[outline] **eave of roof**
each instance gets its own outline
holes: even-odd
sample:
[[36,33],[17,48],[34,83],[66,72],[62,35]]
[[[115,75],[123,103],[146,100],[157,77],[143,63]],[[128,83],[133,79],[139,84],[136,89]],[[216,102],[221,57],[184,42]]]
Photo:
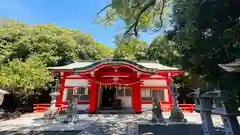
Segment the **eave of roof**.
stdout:
[[[139,62],[130,61],[119,59],[115,59],[113,60],[118,60],[113,62],[114,63],[124,63],[131,64],[135,66],[139,66],[139,68],[145,68],[146,70],[157,71],[161,70],[162,71],[176,71],[181,69],[170,67],[160,64],[155,61],[156,62],[150,61],[137,61]],[[54,70],[71,70],[75,69],[80,70],[85,70],[89,68],[94,67],[96,65],[101,64],[102,61],[105,61],[103,60],[101,61],[78,61],[64,66],[54,67],[50,67],[47,69]],[[110,63],[105,63],[108,64]]]
[[232,62],[225,64],[219,64],[217,65],[228,72],[240,72],[240,59],[237,59]]

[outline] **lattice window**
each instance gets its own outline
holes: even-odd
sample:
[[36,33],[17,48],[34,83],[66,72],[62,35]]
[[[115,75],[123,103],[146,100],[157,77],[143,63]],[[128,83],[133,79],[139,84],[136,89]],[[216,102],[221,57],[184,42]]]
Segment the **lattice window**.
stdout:
[[151,91],[148,89],[141,89],[141,97],[143,98],[140,98],[144,101],[148,101],[152,100],[151,95]]
[[154,98],[157,98],[161,101],[167,101],[168,96],[166,96],[165,92],[167,91],[163,90],[155,90],[145,89],[141,89],[141,97],[142,101],[151,101],[153,97]]
[[[81,95],[80,93],[78,101],[89,101],[90,99],[90,90],[88,87],[88,92],[84,93],[83,91],[85,90],[85,87],[80,87],[80,91]],[[65,102],[71,100],[73,97],[72,93],[73,95],[73,88],[67,88],[69,89],[64,89],[63,100]]]
[[125,88],[125,96],[132,96],[132,92],[131,88],[127,88],[126,90]]
[[122,89],[117,89],[117,96],[124,96],[124,90]]
[[128,88],[124,89],[117,89],[117,96],[132,96],[132,92],[131,88]]

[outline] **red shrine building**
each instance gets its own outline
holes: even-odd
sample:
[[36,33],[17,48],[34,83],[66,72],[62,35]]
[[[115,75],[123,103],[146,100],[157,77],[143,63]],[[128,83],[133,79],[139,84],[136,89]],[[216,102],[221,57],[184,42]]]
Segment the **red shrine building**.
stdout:
[[85,94],[79,95],[78,103],[77,108],[80,110],[86,110],[90,113],[93,113],[102,108],[111,108],[113,99],[118,100],[120,105],[122,109],[127,108],[133,109],[137,113],[141,113],[143,109],[152,109],[152,97],[157,97],[163,103],[172,104],[172,97],[170,93],[171,83],[172,78],[178,75],[184,74],[184,71],[177,68],[165,66],[160,64],[156,61],[155,62],[145,61],[138,61],[138,62],[121,59],[106,59],[98,61],[79,61],[68,65],[56,67],[49,67],[49,69],[58,74],[60,79],[59,84],[59,95],[57,100],[57,104],[68,104],[69,99],[72,98],[72,91],[74,88],[85,89]]

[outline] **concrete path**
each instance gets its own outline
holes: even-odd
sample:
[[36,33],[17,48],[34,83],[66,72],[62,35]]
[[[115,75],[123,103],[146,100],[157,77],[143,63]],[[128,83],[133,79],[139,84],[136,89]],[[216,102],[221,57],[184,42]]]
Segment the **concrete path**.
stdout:
[[[79,115],[79,120],[77,124],[62,124],[54,122],[47,123],[43,123],[40,119],[44,114],[30,114],[24,115],[19,118],[13,120],[1,121],[0,124],[0,131],[4,131],[1,133],[5,133],[12,134],[20,133],[27,134],[25,133],[37,134],[42,133],[52,135],[60,135],[64,134],[68,135],[77,135],[75,134],[82,135],[137,135],[138,130],[141,135],[146,133],[152,130],[152,134],[161,135],[159,132],[165,133],[169,130],[174,131],[173,129],[184,129],[197,131],[195,130],[201,130],[201,120],[199,114],[195,113],[186,113],[185,116],[187,118],[189,125],[171,125],[176,127],[170,129],[165,127],[161,129],[161,131],[157,130],[154,126],[148,127],[150,126],[142,126],[140,125],[149,124],[151,117],[151,112],[146,112],[142,114],[126,114],[122,115],[112,114],[96,114],[90,117],[86,114]],[[212,116],[214,121],[214,125],[221,128],[222,123],[220,117],[216,116]],[[166,119],[169,117],[169,113],[165,113],[163,114]]]

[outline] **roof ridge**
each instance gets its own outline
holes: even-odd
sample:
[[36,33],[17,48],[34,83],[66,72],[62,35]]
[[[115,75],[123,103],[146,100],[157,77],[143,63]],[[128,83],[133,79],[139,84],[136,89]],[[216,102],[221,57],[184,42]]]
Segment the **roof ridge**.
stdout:
[[140,62],[149,63],[154,63],[161,64],[156,61],[152,60],[138,60],[140,61],[136,61],[134,62],[138,62],[142,63]]
[[73,61],[76,62],[95,62],[99,60],[75,60],[77,61]]

